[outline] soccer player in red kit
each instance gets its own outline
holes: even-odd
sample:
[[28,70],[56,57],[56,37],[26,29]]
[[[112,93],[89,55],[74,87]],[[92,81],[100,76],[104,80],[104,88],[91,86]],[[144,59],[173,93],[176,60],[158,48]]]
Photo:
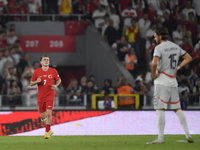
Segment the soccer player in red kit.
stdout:
[[[31,79],[30,85],[33,86],[36,84],[38,85],[38,108],[40,113],[41,119],[42,122],[46,129],[44,137],[45,139],[49,139],[53,133],[53,132],[51,129],[52,115],[52,111],[54,103],[55,97],[55,90],[59,85],[61,82],[61,80],[59,76],[57,71],[49,66],[49,56],[45,55],[41,57],[40,62],[42,66],[34,71],[34,72]],[[54,84],[54,80],[56,80],[56,84]]]

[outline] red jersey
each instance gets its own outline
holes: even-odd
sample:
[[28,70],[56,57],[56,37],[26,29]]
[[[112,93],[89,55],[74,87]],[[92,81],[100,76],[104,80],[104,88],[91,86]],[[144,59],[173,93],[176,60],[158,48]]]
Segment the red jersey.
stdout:
[[[16,6],[17,3],[13,0],[10,0],[8,3],[8,5],[13,7]],[[17,8],[9,8],[9,12],[12,14],[17,14]]]
[[31,80],[31,81],[35,81],[40,77],[42,82],[38,83],[38,102],[43,102],[55,100],[55,94],[54,90],[51,89],[51,85],[55,84],[54,83],[54,78],[57,82],[60,78],[57,71],[55,69],[48,67],[50,68],[46,71],[43,71],[42,68],[41,66],[40,68],[36,69],[33,74]]
[[2,39],[4,40],[0,41],[0,47],[3,48],[7,46],[7,40],[6,39]]

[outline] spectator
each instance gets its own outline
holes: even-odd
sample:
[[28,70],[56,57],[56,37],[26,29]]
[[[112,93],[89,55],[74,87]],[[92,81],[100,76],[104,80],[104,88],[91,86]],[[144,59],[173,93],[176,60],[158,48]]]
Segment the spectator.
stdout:
[[15,77],[16,73],[16,72],[14,68],[12,67],[11,66],[8,70],[8,73],[6,79],[8,87],[9,85],[11,80],[17,81],[16,80],[16,75]]
[[197,83],[193,88],[193,94],[198,95],[200,95],[200,78],[199,80],[198,78]]
[[141,53],[139,49],[138,43],[136,42],[138,38],[139,40],[139,35],[138,26],[137,28],[135,19],[132,19],[131,24],[133,25],[131,26],[130,27],[126,29],[126,38],[127,38],[129,43],[130,43],[132,47],[134,47],[135,50],[138,58],[140,62],[141,58]]
[[200,39],[198,42],[194,47],[194,52],[197,52],[200,48]]
[[106,29],[104,35],[105,40],[110,44],[108,45],[112,46],[113,42],[114,44],[117,38],[117,32],[115,28],[113,26],[113,20],[109,19],[109,25]]
[[[19,6],[16,0],[9,0],[8,3],[9,13],[12,14],[17,14],[18,12]],[[16,17],[15,16],[15,18],[16,18]],[[16,21],[16,20],[15,19],[15,21]]]
[[104,5],[107,10],[109,6],[108,4],[108,1],[106,0],[99,0],[100,5]]
[[94,20],[95,24],[95,26],[100,32],[100,34],[102,30],[100,24],[103,23],[104,23],[104,17],[106,14],[105,6],[103,5],[101,5],[98,10],[97,8],[93,13],[92,16]]
[[110,110],[115,109],[115,104],[113,100],[108,96],[110,95],[105,95],[104,98],[104,105],[105,109]]
[[99,26],[100,26],[102,31],[101,32],[102,35],[104,35],[106,29],[109,25],[109,19],[110,21],[109,16],[110,15],[105,15],[104,18],[104,22],[100,23]]
[[3,76],[3,72],[5,63],[6,61],[3,57],[3,52],[0,51],[0,75]]
[[82,76],[80,80],[80,85],[78,86],[81,86],[81,90],[82,88],[81,93],[84,95],[85,94],[87,86],[87,80],[86,76]]
[[170,14],[170,12],[167,8],[166,10],[166,4],[163,2],[161,2],[160,5],[160,9],[157,10],[157,15],[161,16],[161,22],[164,22],[165,21],[164,16],[165,12],[166,13]]
[[18,65],[17,66],[17,73],[20,78],[21,76],[21,75],[23,72],[25,68],[25,67],[29,67],[28,63],[29,55],[28,53],[25,53],[22,59],[20,59],[20,61]]
[[87,102],[87,107],[86,105],[87,109],[91,109],[92,99],[92,94],[96,93],[95,92],[93,81],[89,80],[88,79],[86,88]]
[[12,60],[14,68],[15,67],[17,66],[17,65],[20,61],[21,56],[18,54],[16,52],[14,48],[15,47],[11,47],[10,52],[10,56],[9,56]]
[[[127,80],[126,78],[122,76],[122,78],[121,76],[117,84],[117,93],[120,94],[130,94],[134,93],[134,89],[129,85]],[[118,100],[118,105],[123,105],[121,106],[126,105],[133,105],[135,102],[133,97],[129,97],[125,96],[127,97],[122,97],[120,96]]]
[[148,19],[152,22],[156,21],[155,20],[156,14],[153,10],[153,5],[150,3],[148,6],[148,12],[147,10]]
[[180,10],[180,6],[179,5],[175,5],[173,11],[172,15],[171,13],[171,18],[173,18],[177,20],[178,19],[179,19],[181,11]]
[[8,49],[7,42],[7,41],[8,40],[4,39],[5,35],[5,32],[4,31],[0,31],[0,51],[4,51]]
[[42,5],[41,0],[28,0],[28,9],[30,14],[42,14]]
[[160,1],[158,0],[147,0],[148,5],[151,4],[152,4],[153,8],[154,11],[158,11],[160,7]]
[[185,65],[180,71],[180,74],[185,76],[187,78],[191,73],[191,67],[190,69],[189,64]]
[[78,81],[75,79],[71,79],[71,81],[67,88],[67,91],[66,89],[68,96],[69,94],[69,99],[75,99],[73,100],[81,99],[82,101],[82,97],[81,93],[82,89],[81,86],[78,85]]
[[16,40],[13,46],[15,49],[16,53],[21,55],[22,57],[23,55],[23,50],[21,46],[20,45],[20,41],[18,40]]
[[73,14],[86,14],[86,9],[84,3],[84,1],[82,0],[73,0],[72,4]]
[[196,14],[197,20],[200,20],[200,1],[198,0],[193,0],[193,4],[192,4],[195,10]]
[[92,15],[94,11],[98,8],[99,8],[99,3],[95,0],[86,0],[85,3],[86,7],[86,11],[89,16],[89,19],[92,20]]
[[122,11],[126,9],[128,4],[132,3],[132,0],[119,0],[118,3],[119,14],[121,15],[122,13]]
[[174,42],[179,45],[181,45],[183,41],[183,36],[182,27],[180,24],[177,26],[177,30],[175,32],[174,30],[172,34]]
[[195,44],[196,40],[196,30],[197,22],[196,18],[192,12],[190,12],[189,15],[187,22],[186,20],[187,30],[191,31],[192,37],[192,43]]
[[182,24],[182,27],[183,31],[182,29],[183,35],[188,37],[188,44],[192,47],[193,47],[192,40],[192,38],[191,31],[187,30],[186,24]]
[[181,48],[191,55],[192,55],[194,51],[193,52],[193,48],[192,48],[190,44],[189,46],[188,38],[189,37],[185,36],[183,38],[183,43],[181,44]]
[[137,55],[136,57],[134,49],[132,46],[129,50],[128,54],[126,54],[125,59],[125,67],[127,68],[134,78],[136,77],[136,73],[137,69],[136,70],[137,59]]
[[143,14],[143,10],[141,6],[138,6],[136,10],[137,14],[137,16],[136,21],[137,21],[142,18]]
[[102,89],[101,94],[114,94],[115,90],[113,86],[112,85],[112,80],[110,79],[105,79],[104,81],[104,85]]
[[189,18],[188,17],[190,12],[193,12],[194,15],[196,15],[195,11],[192,7],[191,9],[191,4],[190,0],[187,0],[186,4],[186,8],[183,9],[182,12],[184,15],[185,20],[187,21]]
[[9,36],[7,38],[8,46],[13,46],[15,42],[18,38],[16,35],[16,34],[14,29],[10,29],[9,32]]
[[31,101],[30,103],[30,97],[27,97],[27,86],[29,85],[32,74],[29,69],[30,68],[26,67],[25,68],[21,76],[20,81],[22,85],[22,105],[24,106],[28,105],[26,106],[30,106]]
[[89,78],[89,80],[93,81],[93,85],[94,87],[95,93],[99,93],[99,88],[97,84],[95,82],[95,76],[94,75],[90,75]]
[[168,13],[164,13],[164,18],[165,20],[163,24],[164,27],[167,28],[167,29],[169,33],[171,37],[172,36],[172,32],[176,30],[178,23],[176,19],[172,18],[170,18],[170,16]]
[[59,9],[59,14],[62,15],[68,15],[73,14],[72,0],[66,0],[68,1],[64,0],[58,0],[58,9],[59,7],[58,11]]
[[124,61],[125,55],[127,54],[128,50],[131,46],[128,44],[127,43],[125,37],[121,37],[120,41],[117,45],[117,54],[119,61]]
[[182,96],[180,99],[181,109],[184,110],[188,109],[188,94],[187,90],[185,90],[181,92],[181,96]]
[[21,93],[20,88],[17,86],[16,81],[12,80],[11,80],[9,85],[10,85],[7,91],[7,95],[9,100],[10,109],[14,109],[16,104],[16,100],[17,101],[19,97],[16,96]]
[[118,32],[119,29],[120,19],[118,15],[116,13],[116,9],[111,9],[111,12],[110,19],[114,20],[113,21],[113,26]]
[[145,5],[144,0],[132,0],[132,6],[134,9],[138,9],[136,8],[141,7],[143,9],[145,9]]
[[178,1],[180,0],[170,0],[168,1],[170,10],[173,10],[177,5],[178,7],[179,2]]
[[194,84],[195,86],[196,81],[198,78],[198,77],[194,72],[192,68],[191,70],[191,74],[187,77],[189,78],[187,78],[189,82],[192,86],[190,88],[192,92],[193,89]]
[[123,30],[122,35],[124,35],[127,28],[131,26],[131,23],[132,19],[136,19],[137,17],[137,12],[133,9],[132,8],[132,4],[130,3],[127,4],[128,8],[123,10],[121,14],[122,18],[124,21],[123,26]]
[[5,62],[10,61],[12,64],[13,66],[13,61],[10,56],[9,50],[8,49],[4,51],[4,53],[3,58]]
[[3,13],[4,7],[6,11],[8,14],[9,12],[7,5],[8,4],[7,0],[0,0],[0,5],[1,3],[0,8],[0,15],[4,14]]
[[33,66],[29,68],[30,72],[33,74],[34,71],[40,67],[40,65],[38,61],[34,61],[32,65]]
[[[0,93],[2,96],[5,92],[4,93],[5,89],[5,81],[1,75],[0,76]],[[8,105],[8,102],[7,103]]]
[[183,93],[181,92],[186,90],[189,94],[190,91],[188,86],[187,85],[187,80],[185,79],[183,80],[182,80],[179,87],[178,88],[179,93]]
[[[19,0],[19,4],[18,13],[21,14],[28,14],[28,8],[26,4],[25,4],[23,0]],[[22,17],[18,17],[20,21],[26,21],[26,17],[24,16],[20,16]]]
[[150,28],[150,24],[151,24],[148,18],[148,16],[145,12],[143,15],[143,18],[140,19],[138,23],[138,26],[141,39],[141,43],[142,47],[141,45],[142,57],[143,55],[143,54],[145,51],[146,37],[146,33],[149,28]]

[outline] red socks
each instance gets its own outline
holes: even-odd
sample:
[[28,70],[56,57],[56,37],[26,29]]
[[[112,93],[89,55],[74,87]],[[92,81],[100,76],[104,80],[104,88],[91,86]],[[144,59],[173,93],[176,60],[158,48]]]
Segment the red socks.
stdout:
[[51,125],[46,125],[46,126],[45,129],[46,127],[46,132],[49,132]]

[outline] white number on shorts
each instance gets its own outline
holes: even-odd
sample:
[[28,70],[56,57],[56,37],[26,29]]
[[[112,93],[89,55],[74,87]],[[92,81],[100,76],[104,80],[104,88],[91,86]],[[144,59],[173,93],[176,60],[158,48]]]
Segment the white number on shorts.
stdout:
[[47,80],[44,80],[44,85],[45,85]]

